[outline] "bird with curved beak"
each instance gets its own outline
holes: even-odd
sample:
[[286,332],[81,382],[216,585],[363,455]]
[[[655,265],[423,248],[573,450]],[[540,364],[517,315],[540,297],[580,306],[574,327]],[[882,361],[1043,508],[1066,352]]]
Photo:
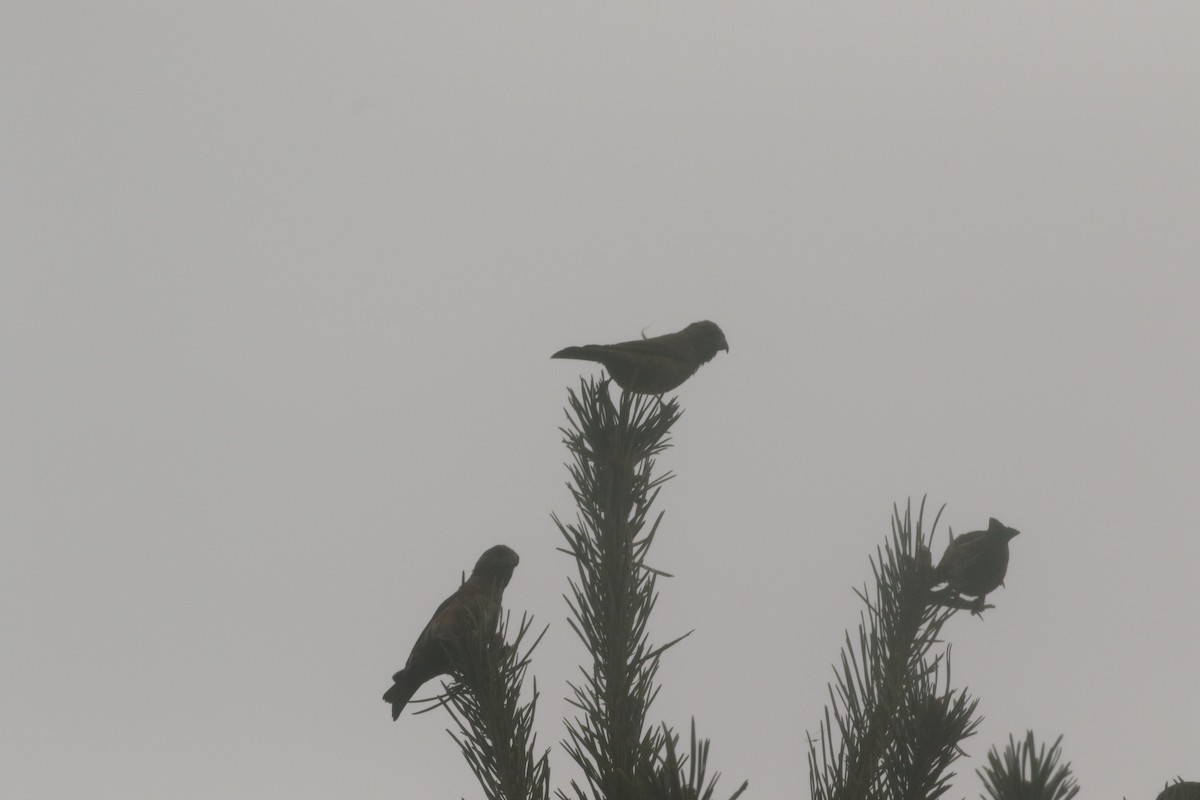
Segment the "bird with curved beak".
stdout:
[[948,589],[936,594],[934,598],[955,600],[961,596],[977,598],[969,606],[974,614],[984,609],[987,594],[1003,585],[1009,561],[1009,541],[1021,532],[990,517],[988,530],[974,531],[952,538],[932,575],[931,587],[946,583]]
[[724,334],[717,324],[706,320],[693,323],[680,331],[660,336],[607,345],[590,345],[567,347],[553,354],[550,358],[594,361],[602,364],[616,383],[625,391],[638,394],[659,395],[677,388],[721,350],[730,351]]

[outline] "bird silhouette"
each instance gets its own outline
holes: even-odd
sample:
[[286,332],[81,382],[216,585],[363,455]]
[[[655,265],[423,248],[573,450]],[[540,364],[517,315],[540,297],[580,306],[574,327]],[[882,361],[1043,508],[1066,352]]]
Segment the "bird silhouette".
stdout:
[[519,561],[518,553],[503,545],[496,545],[483,553],[475,565],[471,575],[452,595],[442,602],[417,639],[403,669],[393,675],[394,685],[382,696],[392,707],[392,719],[396,719],[418,689],[427,681],[450,672],[454,666],[453,653],[476,637],[493,632],[500,617],[502,595]]
[[608,345],[590,345],[567,347],[553,354],[551,358],[593,361],[602,364],[616,383],[625,391],[639,394],[660,395],[678,387],[721,350],[730,351],[726,339],[719,326],[709,321],[699,321],[691,324],[679,332]]
[[981,611],[987,594],[1003,585],[1009,561],[1009,541],[1019,534],[1018,530],[1007,527],[994,518],[990,518],[988,530],[974,531],[952,538],[932,575],[932,587],[945,582],[953,595],[978,598],[974,608]]

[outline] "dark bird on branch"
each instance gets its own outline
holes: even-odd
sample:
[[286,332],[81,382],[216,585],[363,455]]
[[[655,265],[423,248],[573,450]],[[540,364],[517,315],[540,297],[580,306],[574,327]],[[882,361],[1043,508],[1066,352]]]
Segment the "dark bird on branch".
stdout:
[[625,391],[639,394],[660,395],[678,387],[721,350],[730,351],[722,330],[714,323],[707,320],[691,324],[679,332],[609,345],[588,345],[564,348],[550,357],[557,358],[593,361],[602,364],[616,383]]
[[519,561],[518,553],[503,545],[497,545],[484,552],[477,562],[470,577],[440,605],[416,641],[403,669],[393,675],[394,685],[383,696],[383,700],[392,705],[392,719],[396,719],[417,690],[427,681],[450,672],[453,666],[452,653],[471,642],[473,637],[492,635],[500,617],[502,595]]
[[982,531],[973,531],[952,538],[932,575],[932,587],[945,582],[953,595],[979,598],[973,608],[981,611],[987,594],[1003,585],[1009,560],[1009,541],[1019,534],[1018,530],[1007,527],[994,518],[990,518],[988,530]]

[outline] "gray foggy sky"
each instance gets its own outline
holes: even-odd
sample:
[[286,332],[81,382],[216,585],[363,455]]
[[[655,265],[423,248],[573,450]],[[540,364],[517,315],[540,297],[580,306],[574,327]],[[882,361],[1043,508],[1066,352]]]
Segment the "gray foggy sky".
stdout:
[[[955,680],[978,696],[985,720],[959,764],[954,796],[977,796],[986,749],[1028,729],[1062,746],[1088,796],[1150,798],[1168,778],[1200,776],[1200,643],[1195,604],[1200,468],[1200,53],[1200,12],[1193,3],[826,4],[762,3],[549,4],[375,3],[9,4],[0,13],[0,369],[3,556],[0,560],[0,795],[9,798],[368,798],[481,796],[437,713],[391,722],[380,696],[431,612],[485,547],[502,541],[522,554],[506,603],[552,626],[536,657],[541,744],[557,743],[582,649],[565,623],[568,562],[548,514],[572,515],[559,431],[566,389],[588,365],[547,359],[558,347],[665,333],[704,317],[721,323],[732,345],[679,391],[686,410],[660,466],[678,473],[658,501],[666,515],[652,560],[668,572],[652,630],[656,642],[698,629],[662,662],[663,693],[650,715],[684,729],[694,713],[728,791],[747,778],[754,798],[807,797],[804,734],[817,728],[844,630],[857,623],[869,556],[887,535],[892,503],[925,494],[957,533],[984,526],[991,515],[1019,529],[1007,584],[982,622],[963,614],[949,625]],[[556,785],[577,776],[564,756],[554,757]]]

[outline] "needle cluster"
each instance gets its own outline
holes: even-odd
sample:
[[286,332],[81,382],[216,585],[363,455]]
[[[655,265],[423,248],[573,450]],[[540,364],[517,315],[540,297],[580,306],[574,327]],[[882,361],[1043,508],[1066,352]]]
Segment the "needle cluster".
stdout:
[[663,516],[659,514],[650,523],[650,510],[670,472],[654,476],[655,457],[669,446],[669,430],[681,413],[677,402],[624,391],[618,405],[610,398],[608,381],[587,380],[569,394],[568,425],[561,429],[571,456],[569,489],[579,510],[571,525],[553,518],[567,544],[562,549],[576,561],[575,575],[569,582],[570,625],[586,648],[592,664],[581,668],[582,680],[570,684],[571,700],[579,715],[566,721],[567,736],[562,746],[582,770],[585,785],[572,781],[570,794],[558,792],[563,800],[637,800],[641,798],[706,798],[712,795],[715,778],[705,781],[708,741],[697,742],[694,731],[690,757],[676,752],[676,736],[667,725],[648,726],[647,714],[660,688],[656,679],[662,654],[688,634],[656,647],[650,640],[647,625],[657,599],[657,579],[669,575],[648,565],[647,556]]
[[818,737],[809,741],[810,790],[813,800],[934,800],[950,789],[952,763],[961,755],[960,742],[973,734],[979,722],[976,712],[977,701],[965,691],[951,688],[948,649],[935,651],[941,629],[955,611],[929,602],[931,567],[923,529],[923,504],[914,525],[910,508],[902,515],[894,510],[891,539],[871,561],[875,591],[855,590],[865,605],[856,639],[847,634]]
[[514,637],[508,642],[509,618],[484,635],[451,645],[454,683],[446,688],[442,700],[458,728],[458,733],[448,731],[476,776],[488,800],[548,800],[550,795],[548,753],[536,754],[536,736],[532,730],[539,693],[534,679],[531,700],[522,704],[520,697],[531,654],[545,634],[545,630],[521,653],[532,624],[532,617],[523,615]]

